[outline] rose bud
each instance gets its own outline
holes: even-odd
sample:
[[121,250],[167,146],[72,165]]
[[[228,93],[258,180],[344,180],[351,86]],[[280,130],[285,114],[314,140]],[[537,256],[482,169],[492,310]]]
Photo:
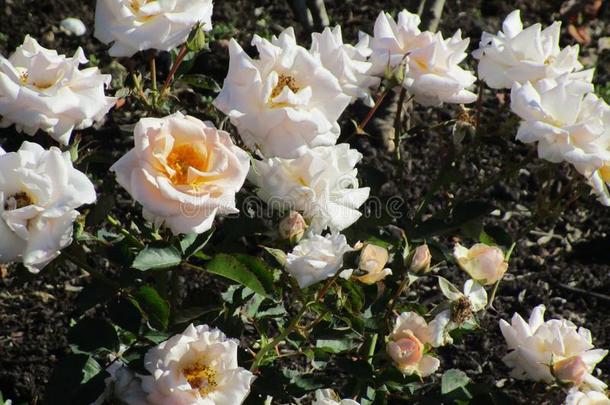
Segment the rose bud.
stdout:
[[361,252],[359,260],[359,269],[367,273],[355,278],[365,284],[373,284],[383,279],[387,276],[393,274],[390,269],[385,267],[389,259],[389,254],[387,249],[373,244],[366,244]]
[[280,221],[279,226],[279,233],[282,239],[288,240],[292,243],[296,243],[301,240],[308,226],[305,220],[302,215],[298,212],[294,211],[290,211],[290,213]]
[[412,258],[410,267],[410,271],[416,273],[426,273],[430,271],[431,258],[431,254],[426,243],[417,247]]
[[498,247],[477,243],[469,249],[457,244],[454,249],[454,256],[459,266],[472,277],[476,281],[484,285],[490,285],[495,283],[503,277],[508,267],[503,251]]
[[587,366],[580,356],[574,356],[557,362],[553,364],[553,372],[556,378],[562,381],[568,381],[578,385],[582,384],[586,375],[588,372]]

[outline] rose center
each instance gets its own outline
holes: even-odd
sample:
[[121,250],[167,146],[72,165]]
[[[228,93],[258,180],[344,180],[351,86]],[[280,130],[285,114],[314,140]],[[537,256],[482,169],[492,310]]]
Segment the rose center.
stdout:
[[211,367],[200,362],[197,362],[190,366],[183,369],[182,372],[192,389],[198,390],[201,395],[204,396],[214,391],[218,385],[216,371]]
[[420,360],[421,356],[421,344],[413,335],[412,337],[399,339],[396,343],[400,350],[400,357],[402,361],[406,364],[415,364]]
[[272,91],[271,95],[271,99],[273,99],[281,94],[281,93],[285,87],[288,87],[293,93],[297,93],[300,89],[296,83],[295,78],[289,75],[280,74],[277,84]]
[[189,181],[189,169],[192,168],[203,172],[207,171],[208,162],[208,158],[207,154],[202,154],[201,151],[189,144],[175,146],[167,158],[167,164],[175,173],[169,177],[175,185],[182,185],[194,183],[196,181]]
[[24,192],[19,192],[11,196],[6,199],[4,208],[6,211],[10,211],[26,207],[34,203],[32,197],[28,193]]
[[128,3],[128,7],[136,17],[137,20],[141,22],[145,22],[154,18],[156,14],[149,15],[147,14],[141,14],[141,8],[147,4],[152,3],[158,0],[130,0]]

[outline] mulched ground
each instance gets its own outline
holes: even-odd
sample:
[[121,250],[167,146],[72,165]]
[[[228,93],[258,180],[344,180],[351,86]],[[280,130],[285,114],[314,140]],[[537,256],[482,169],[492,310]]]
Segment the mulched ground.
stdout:
[[[490,218],[489,223],[505,223],[518,244],[511,262],[510,274],[500,287],[493,311],[484,318],[482,332],[471,335],[460,345],[442,350],[442,368],[460,367],[478,382],[498,385],[525,404],[559,404],[565,396],[559,392],[549,392],[544,385],[507,380],[508,371],[501,361],[506,346],[497,326],[498,319],[509,319],[516,310],[526,316],[533,306],[543,303],[548,307],[548,317],[560,315],[592,330],[596,346],[610,349],[610,250],[610,215],[593,197],[585,195],[569,206],[562,216],[536,223],[523,212],[534,209],[539,193],[558,194],[577,177],[564,165],[550,165],[534,160],[526,165],[527,170],[499,180],[481,190],[481,197],[497,206],[505,220]],[[79,288],[87,282],[79,271],[52,266],[36,276],[29,275],[21,268],[0,268],[0,391],[8,398],[32,404],[40,402],[54,364],[67,350],[66,336]],[[78,16],[92,30],[94,0],[5,0],[0,6],[0,52],[5,56],[22,42],[24,35],[30,33],[44,45],[71,54],[77,46],[83,46],[87,55],[96,54],[104,67],[110,60],[104,53],[105,48],[89,34],[81,38],[68,37],[58,30],[59,21],[68,16]],[[444,129],[417,133],[402,144],[406,165],[398,169],[377,138],[345,137],[366,156],[362,165],[373,167],[385,175],[376,191],[383,199],[398,195],[405,200],[406,215],[410,217],[442,165],[451,131]],[[506,158],[527,159],[531,149],[512,141],[515,122],[504,103],[486,89],[482,129],[488,140],[496,136],[500,140],[485,142],[467,152],[461,168],[467,179],[430,204],[431,211],[438,210],[446,199],[472,194],[501,167],[510,164]],[[457,0],[448,1],[441,29],[448,34],[460,27],[474,48],[482,30],[496,31],[505,15],[514,7],[520,8],[526,21],[548,23],[557,18],[562,1],[514,1]],[[295,24],[287,4],[277,1],[248,1],[238,0],[216,4],[215,24],[232,24],[244,45],[254,32],[275,33],[283,27]],[[345,38],[354,38],[359,28],[370,32],[381,2],[387,11],[409,6],[414,11],[417,1],[326,1],[333,22],[343,24]],[[610,82],[610,51],[597,52],[597,38],[610,36],[608,4],[592,26],[593,42],[583,50],[584,59],[591,64],[598,61],[596,83]],[[222,81],[227,59],[221,44],[214,44],[213,51],[197,68]],[[119,139],[116,124],[109,122],[102,132],[85,131],[84,140],[112,149],[126,143]],[[437,122],[455,115],[455,108],[430,111],[418,108],[412,114],[413,125]],[[8,150],[15,150],[25,137],[8,128],[0,131],[0,143]],[[605,380],[610,380],[610,359],[599,364]],[[94,166],[96,178],[103,180],[107,168]],[[35,139],[48,146],[51,142],[42,134]],[[460,275],[444,270],[443,275],[458,280]],[[455,241],[448,238],[442,242],[449,246]],[[569,37],[565,35],[563,41],[570,44]],[[363,113],[356,108],[354,114]]]

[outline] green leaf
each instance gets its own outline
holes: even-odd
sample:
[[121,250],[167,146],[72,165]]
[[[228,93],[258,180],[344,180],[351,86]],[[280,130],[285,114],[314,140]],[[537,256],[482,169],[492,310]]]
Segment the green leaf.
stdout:
[[445,372],[442,377],[441,386],[441,394],[445,395],[465,386],[470,382],[470,378],[462,371],[457,369],[450,369]]
[[349,340],[345,339],[340,340],[338,339],[318,339],[316,342],[316,348],[317,348],[329,353],[340,353],[345,352],[349,350],[353,347],[353,342]]
[[141,286],[133,295],[136,303],[149,320],[151,324],[155,329],[164,330],[168,328],[170,310],[167,301],[163,299],[155,289],[149,286]]
[[195,52],[198,52],[202,50],[206,47],[206,36],[203,28],[204,28],[202,24],[198,24],[190,33],[186,43],[188,50]]
[[55,368],[48,384],[47,388],[45,404],[52,405],[79,404],[87,404],[92,402],[101,395],[105,387],[104,380],[108,375],[96,360],[89,356],[84,354],[70,354],[62,359]]
[[243,263],[235,257],[227,254],[218,254],[206,265],[206,270],[211,273],[219,275],[241,284],[249,288],[255,292],[263,296],[268,297],[268,294],[261,280]]
[[140,328],[142,321],[142,314],[139,307],[130,300],[125,298],[119,298],[119,299],[109,304],[108,307],[110,318],[115,324],[122,328],[135,334],[139,333]]
[[164,269],[174,267],[180,264],[182,260],[181,254],[176,247],[163,243],[161,244],[150,245],[146,247],[138,254],[133,262],[132,267],[142,271]]
[[103,319],[91,318],[85,318],[74,325],[70,330],[68,334],[68,339],[69,343],[75,346],[79,351],[86,352],[92,352],[103,348],[112,351],[117,351],[119,347],[119,340],[116,331],[112,325]]
[[202,74],[188,74],[180,77],[179,81],[191,86],[197,88],[217,93],[221,92],[221,88],[218,82],[217,82],[212,78]]
[[280,266],[285,267],[287,259],[287,256],[285,252],[279,249],[278,249],[262,246],[263,249],[273,257],[277,261]]
[[213,229],[209,231],[202,234],[191,234],[187,235],[180,241],[180,245],[185,259],[189,258],[198,252],[205,247],[213,235],[215,233]]
[[243,254],[237,254],[233,256],[235,256],[242,264],[246,265],[251,272],[256,276],[263,286],[266,292],[271,293],[273,290],[273,284],[274,278],[273,271],[264,261],[259,258]]

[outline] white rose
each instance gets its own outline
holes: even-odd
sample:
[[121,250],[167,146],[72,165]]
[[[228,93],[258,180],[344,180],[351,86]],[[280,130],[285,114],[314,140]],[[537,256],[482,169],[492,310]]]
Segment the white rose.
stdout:
[[229,134],[195,118],[177,113],[163,118],[144,118],[139,121],[134,130],[135,147],[110,168],[116,173],[118,183],[130,193],[132,197],[143,205],[145,217],[160,225],[165,224],[174,234],[185,233],[201,233],[210,229],[217,214],[239,213],[235,206],[235,194],[241,189],[249,169],[249,155],[233,144]]
[[194,26],[198,23],[202,24],[205,31],[212,30],[211,18],[213,9],[212,0],[97,0],[95,16],[95,29],[94,36],[102,42],[108,44],[112,43],[109,54],[116,57],[129,57],[139,51],[150,49],[170,51],[185,42]]
[[599,169],[593,173],[589,179],[589,182],[594,191],[597,195],[599,200],[602,204],[606,206],[610,206],[610,163],[607,163]]
[[505,260],[504,254],[500,248],[494,246],[490,246],[480,243],[475,244],[469,249],[462,246],[459,243],[455,246],[453,254],[459,266],[472,277],[476,281],[485,285],[494,284],[504,276],[508,268],[508,264]]
[[522,119],[517,135],[518,140],[528,143],[537,143],[539,157],[555,163],[566,161],[572,163],[579,172],[588,177],[610,160],[610,107],[601,99],[591,93],[593,87],[590,83],[579,80],[571,80],[566,75],[556,80],[540,80],[535,86],[527,82],[522,85],[514,83],[511,93],[511,110]]
[[32,136],[39,130],[47,132],[59,143],[67,145],[73,129],[82,129],[92,126],[94,122],[102,119],[115,102],[115,98],[105,97],[104,90],[111,80],[111,75],[104,75],[95,67],[79,70],[79,65],[88,62],[82,49],[78,49],[71,59],[54,51],[41,47],[35,39],[26,36],[23,44],[7,59],[0,55],[0,127],[6,127],[15,124],[18,131],[23,131]]
[[384,11],[380,12],[375,22],[374,29],[374,35],[370,42],[372,53],[370,60],[373,65],[371,72],[378,75],[382,75],[388,69],[395,69],[400,63],[405,61],[405,56],[410,52],[420,46],[421,38],[421,32],[418,27],[420,23],[420,19],[418,15],[411,13],[405,9],[399,13],[397,21]]
[[288,28],[270,42],[256,35],[252,42],[258,49],[260,59],[252,59],[243,50],[236,41],[232,40],[229,45],[230,59],[229,71],[220,94],[214,103],[216,107],[229,116],[247,146],[253,149],[259,148],[265,157],[296,158],[312,147],[335,145],[341,129],[336,121],[350,102],[352,98],[344,93],[338,80],[320,61],[304,48],[297,45],[293,29]]
[[353,400],[349,399],[340,399],[334,391],[330,389],[320,389],[315,392],[315,399],[311,405],[360,405],[359,403]]
[[582,392],[574,388],[570,390],[570,391],[563,405],[610,405],[610,399],[604,393],[595,391]]
[[426,353],[426,344],[431,344],[431,337],[433,333],[424,318],[414,312],[405,312],[397,317],[395,325],[387,343],[386,348],[388,354],[396,366],[403,374],[408,375],[415,374],[422,377],[428,376],[435,372],[440,365],[440,361],[436,358]]
[[286,269],[297,281],[300,288],[305,288],[323,280],[333,277],[343,266],[343,254],[354,250],[349,245],[344,235],[340,234],[330,234],[326,236],[314,235],[302,240],[287,256]]
[[73,222],[80,214],[75,210],[82,205],[95,202],[96,194],[93,185],[86,175],[73,167],[69,152],[62,153],[57,147],[46,150],[34,143],[24,142],[18,152],[6,153],[0,149],[0,262],[21,261],[32,273],[37,273],[51,261],[60,254],[60,250],[72,244]]
[[[583,328],[577,328],[571,321],[555,319],[544,322],[544,305],[539,305],[533,310],[527,324],[519,314],[514,314],[510,324],[503,320],[500,321],[500,327],[510,351],[503,359],[507,366],[511,368],[511,377],[519,379],[527,379],[550,383],[562,376],[568,376],[568,380],[577,386],[582,384],[600,390],[605,389],[605,384],[592,375],[596,365],[607,355],[607,350],[594,349],[590,330]],[[586,370],[578,370],[582,364]]]
[[254,160],[249,179],[259,187],[258,195],[273,207],[301,211],[310,225],[309,230],[314,233],[320,233],[328,227],[332,231],[340,231],[348,227],[358,220],[362,214],[357,210],[369,196],[370,188],[360,188],[355,167],[362,157],[361,153],[349,148],[349,144],[340,144],[335,146],[321,147],[306,150],[304,155],[295,159],[272,158],[260,161]]
[[142,376],[142,387],[148,395],[148,400],[151,405],[187,404],[192,405],[240,405],[248,395],[254,376],[248,371],[238,366],[237,352],[239,345],[239,341],[227,338],[223,332],[205,325],[195,326],[191,324],[182,334],[175,335],[147,352],[144,359],[144,365],[151,375]]
[[437,105],[443,102],[454,103],[470,103],[476,101],[477,95],[466,89],[474,84],[476,77],[469,71],[457,65],[467,57],[466,51],[470,39],[462,39],[460,29],[450,38],[444,40],[441,33],[424,32],[419,37],[419,47],[411,51],[407,59],[408,67],[403,85],[413,95],[415,100],[424,105]]
[[555,22],[549,27],[543,30],[539,22],[523,30],[519,10],[515,10],[506,17],[502,30],[496,35],[484,32],[480,41],[479,48],[473,52],[473,56],[479,60],[478,70],[479,76],[484,81],[492,88],[511,88],[514,82],[523,84],[528,81],[533,82],[543,79],[556,77],[582,69],[582,65],[578,61],[579,46],[568,46],[563,49],[559,47],[560,28],[561,22]]
[[369,45],[370,37],[361,34],[358,44],[354,46],[343,43],[340,25],[333,29],[326,27],[322,33],[313,33],[310,52],[321,60],[322,64],[337,77],[344,92],[352,98],[352,102],[358,99],[362,99],[365,105],[372,107],[375,103],[370,93],[370,88],[377,88],[381,82],[379,78],[369,75],[372,65],[367,59],[372,54]]

